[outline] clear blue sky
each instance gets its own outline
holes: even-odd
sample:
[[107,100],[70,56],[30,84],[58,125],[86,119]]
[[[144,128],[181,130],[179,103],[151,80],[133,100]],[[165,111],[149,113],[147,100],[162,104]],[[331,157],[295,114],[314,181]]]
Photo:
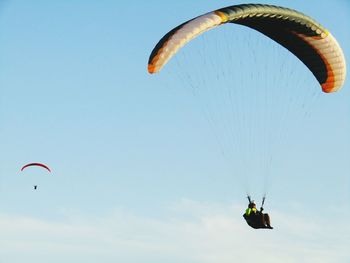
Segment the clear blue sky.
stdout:
[[[253,262],[349,262],[350,231],[348,226],[350,193],[350,87],[348,79],[341,91],[328,97],[320,95],[310,111],[310,116],[301,119],[298,125],[287,127],[291,135],[277,151],[269,188],[266,210],[273,219],[274,231],[251,231],[241,219],[246,203],[243,179],[228,168],[208,122],[198,106],[198,100],[183,88],[183,81],[170,71],[177,68],[176,61],[181,63],[182,54],[156,77],[147,73],[148,56],[159,39],[172,28],[196,16],[219,8],[245,2],[229,1],[190,0],[174,1],[30,1],[2,0],[0,4],[0,245],[0,263],[93,262],[155,263],[162,262]],[[334,35],[342,47],[346,58],[350,58],[350,4],[347,0],[329,1],[277,1],[262,2],[294,8],[316,19]],[[291,62],[293,73],[306,72],[302,79],[318,87],[316,81],[301,63]],[[52,174],[40,169],[29,169],[21,173],[20,168],[28,162],[41,162],[51,166]],[[267,52],[265,44],[255,44],[256,54]],[[259,184],[254,194],[258,201],[262,192]],[[34,184],[40,185],[36,192],[31,188]],[[291,83],[300,76],[291,77]],[[233,25],[232,30],[242,31]]]

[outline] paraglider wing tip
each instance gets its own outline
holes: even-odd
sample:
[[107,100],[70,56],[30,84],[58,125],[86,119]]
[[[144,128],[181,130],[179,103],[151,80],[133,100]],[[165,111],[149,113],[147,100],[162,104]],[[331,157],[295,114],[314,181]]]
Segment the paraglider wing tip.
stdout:
[[148,72],[151,74],[153,74],[157,72],[156,67],[154,65],[150,64],[148,64]]

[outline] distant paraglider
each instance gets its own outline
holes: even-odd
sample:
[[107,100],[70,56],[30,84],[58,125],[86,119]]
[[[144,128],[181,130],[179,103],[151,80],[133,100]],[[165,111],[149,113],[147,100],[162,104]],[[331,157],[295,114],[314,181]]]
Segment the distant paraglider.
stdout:
[[[25,165],[21,168],[21,172],[22,171],[28,167],[35,166],[37,166],[43,168],[50,172],[51,172],[51,170],[47,165],[40,163],[30,163]],[[36,189],[37,191],[38,185],[34,185],[33,188],[35,191]]]

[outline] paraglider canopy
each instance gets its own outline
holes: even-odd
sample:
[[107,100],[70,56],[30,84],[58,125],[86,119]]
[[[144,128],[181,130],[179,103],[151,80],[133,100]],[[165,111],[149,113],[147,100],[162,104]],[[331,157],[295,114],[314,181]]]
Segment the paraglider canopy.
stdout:
[[46,165],[41,163],[30,163],[25,165],[21,168],[21,172],[22,171],[28,167],[33,166],[37,166],[42,167],[46,169],[50,172],[51,172],[50,168]]
[[312,18],[300,12],[288,8],[270,5],[258,4],[241,4],[218,9],[194,18],[176,27],[167,33],[157,44],[150,55],[148,63],[148,72],[152,74],[160,71],[165,64],[177,53],[179,49],[196,37],[207,31],[227,23],[243,25],[260,32],[284,47],[301,60],[309,69],[321,85],[323,91],[327,93],[334,92],[340,89],[345,82],[346,70],[345,58],[342,50],[336,39],[332,36],[330,32]]

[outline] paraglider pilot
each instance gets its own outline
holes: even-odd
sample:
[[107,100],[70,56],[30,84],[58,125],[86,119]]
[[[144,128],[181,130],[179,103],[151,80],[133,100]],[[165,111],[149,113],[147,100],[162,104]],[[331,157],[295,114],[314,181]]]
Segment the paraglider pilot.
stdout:
[[270,218],[268,214],[267,213],[263,213],[263,209],[262,205],[259,211],[258,211],[254,202],[250,200],[250,197],[248,197],[249,202],[248,207],[245,212],[243,216],[245,219],[248,225],[256,229],[262,228],[273,229],[273,228],[270,224]]

